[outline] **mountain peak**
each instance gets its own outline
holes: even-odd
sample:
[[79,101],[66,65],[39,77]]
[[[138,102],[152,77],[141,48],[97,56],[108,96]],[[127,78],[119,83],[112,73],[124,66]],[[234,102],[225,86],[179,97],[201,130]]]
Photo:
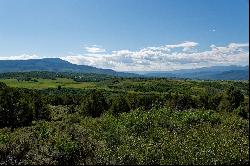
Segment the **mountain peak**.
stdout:
[[71,63],[60,58],[44,58],[42,59],[36,59],[36,60],[45,62],[56,63],[60,63],[71,64]]

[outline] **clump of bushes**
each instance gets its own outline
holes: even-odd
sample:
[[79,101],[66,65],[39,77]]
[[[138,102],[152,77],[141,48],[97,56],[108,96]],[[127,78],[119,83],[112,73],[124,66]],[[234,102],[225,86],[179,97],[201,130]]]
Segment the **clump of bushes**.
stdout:
[[44,119],[49,120],[50,118],[50,114],[47,105],[39,94],[26,93],[20,90],[15,89],[11,88],[4,88],[4,89],[0,91],[0,127],[9,127],[13,128],[30,125],[33,120],[39,120]]
[[119,113],[128,112],[131,110],[130,107],[130,106],[127,99],[125,97],[117,96],[117,97],[113,99],[112,104],[110,109],[111,111],[114,115],[118,115]]
[[103,94],[99,91],[94,91],[94,92],[84,98],[82,103],[80,107],[82,115],[94,117],[98,117],[103,113],[108,110],[108,105]]
[[225,116],[213,111],[203,110],[189,110],[182,112],[178,112],[165,108],[151,110],[150,112],[137,110],[127,113],[123,113],[116,116],[107,112],[102,116],[98,118],[81,118],[80,122],[76,123],[67,123],[70,112],[65,111],[61,121],[50,121],[52,122],[40,121],[35,123],[29,127],[19,128],[12,131],[6,128],[0,130],[0,164],[52,164],[67,165],[71,164],[76,165],[109,164],[128,164],[145,165],[154,164],[167,165],[216,164],[245,164],[249,162],[249,145],[248,134],[243,129],[249,122],[233,114]]

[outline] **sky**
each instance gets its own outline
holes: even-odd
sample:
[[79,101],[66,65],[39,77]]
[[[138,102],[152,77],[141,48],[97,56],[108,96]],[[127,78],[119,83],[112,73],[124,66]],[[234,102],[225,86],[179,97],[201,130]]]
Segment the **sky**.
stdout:
[[186,69],[202,67],[226,65],[249,65],[249,0],[0,0],[0,60],[9,59],[36,59],[57,57],[68,61],[75,64],[88,65],[103,68],[113,69],[119,71],[166,71],[178,69]]

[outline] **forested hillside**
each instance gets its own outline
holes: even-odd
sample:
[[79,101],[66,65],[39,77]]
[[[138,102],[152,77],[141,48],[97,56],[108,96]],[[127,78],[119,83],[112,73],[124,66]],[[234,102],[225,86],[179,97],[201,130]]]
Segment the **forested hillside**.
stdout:
[[[41,77],[42,75],[46,75],[46,76],[50,75],[54,77],[56,75],[60,77],[62,75],[65,77],[78,76],[85,75],[83,76],[99,74],[102,78],[103,75],[107,75],[110,77],[135,77],[168,78],[186,79],[213,80],[249,80],[249,66],[216,66],[200,68],[190,69],[175,70],[166,72],[165,71],[145,72],[139,72],[141,74],[134,74],[138,72],[118,72],[110,69],[103,69],[85,65],[78,65],[70,63],[59,58],[45,58],[43,59],[17,60],[0,60],[0,75],[4,74],[9,73],[16,75],[21,72],[25,72],[29,74],[33,73],[33,76],[37,76]],[[46,74],[48,70],[50,73]],[[20,74],[21,77],[24,74]]]
[[156,72],[149,72],[144,73],[144,76],[153,77],[160,77],[185,78],[203,80],[249,80],[249,66],[236,66],[232,65],[230,66],[216,66],[200,68],[191,69],[187,69],[177,70],[165,72],[164,71],[160,72],[154,71]]
[[104,74],[106,74],[116,76],[125,76],[123,77],[137,76],[136,74],[119,72],[109,69],[102,69],[90,66],[84,65],[79,65],[73,64],[67,61],[65,61],[59,58],[45,58],[43,59],[39,59],[19,60],[0,60],[0,73],[11,72],[19,72],[40,71],[61,72],[87,73]]

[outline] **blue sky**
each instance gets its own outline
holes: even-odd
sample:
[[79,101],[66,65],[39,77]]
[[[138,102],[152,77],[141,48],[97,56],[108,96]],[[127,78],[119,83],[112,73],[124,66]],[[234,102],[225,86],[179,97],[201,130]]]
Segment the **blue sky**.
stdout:
[[125,71],[130,70],[168,70],[184,68],[190,68],[217,65],[245,65],[249,63],[248,57],[249,53],[249,23],[248,19],[249,15],[248,0],[0,0],[0,59],[22,59],[52,57],[59,57],[74,63]]

